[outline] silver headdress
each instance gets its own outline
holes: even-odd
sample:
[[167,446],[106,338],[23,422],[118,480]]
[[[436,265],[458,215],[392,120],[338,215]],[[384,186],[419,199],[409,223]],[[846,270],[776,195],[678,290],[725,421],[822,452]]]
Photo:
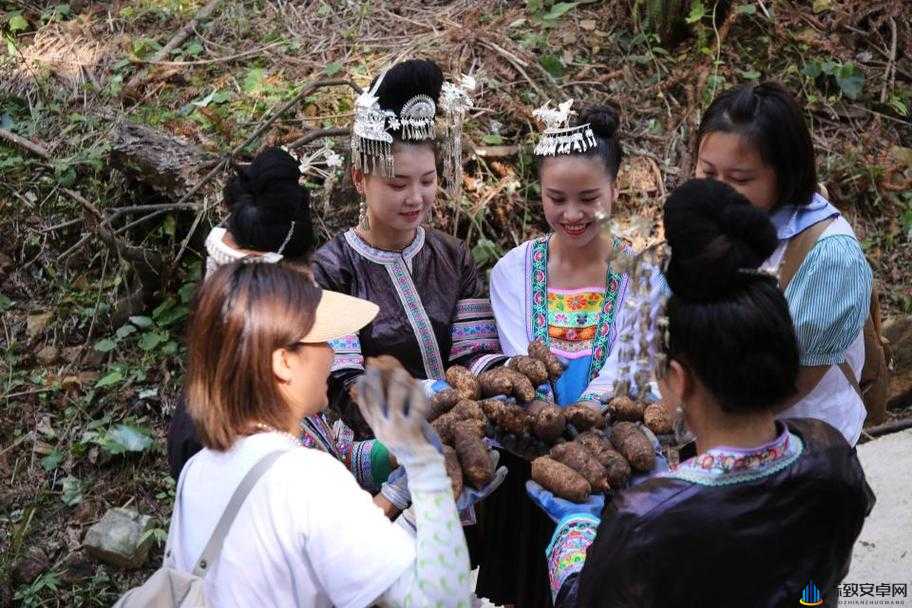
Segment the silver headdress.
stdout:
[[568,99],[556,108],[550,108],[550,101],[534,111],[533,115],[545,124],[545,129],[542,133],[534,152],[538,156],[551,156],[585,152],[597,145],[595,135],[589,123],[576,126],[569,126],[570,116],[576,113],[570,109],[573,103],[573,99]]
[[446,142],[447,152],[444,156],[443,163],[443,169],[447,185],[446,190],[451,201],[456,201],[461,198],[463,177],[462,164],[462,132],[465,115],[473,106],[471,95],[476,86],[475,78],[469,75],[463,75],[458,84],[447,82],[443,84],[441,92],[441,106],[446,113],[448,118],[446,125]]
[[436,114],[436,104],[428,95],[417,95],[408,100],[404,105],[398,116],[392,111],[382,109],[376,94],[385,76],[384,72],[369,91],[362,92],[357,98],[355,104],[355,115],[351,142],[353,165],[366,173],[376,172],[386,177],[391,177],[395,174],[392,151],[393,137],[389,130],[399,130],[403,139],[418,141],[435,137],[434,121]]

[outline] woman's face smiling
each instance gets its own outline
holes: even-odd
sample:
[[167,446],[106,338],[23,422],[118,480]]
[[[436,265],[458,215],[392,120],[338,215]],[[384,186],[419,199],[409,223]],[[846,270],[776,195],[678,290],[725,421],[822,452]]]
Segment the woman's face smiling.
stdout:
[[599,158],[574,155],[568,155],[544,159],[540,172],[541,192],[545,218],[552,230],[568,245],[574,247],[586,247],[599,233],[598,212],[610,214],[613,202],[617,199],[617,191],[613,179]]
[[396,143],[393,152],[395,175],[389,179],[376,175],[366,175],[356,172],[355,180],[362,190],[367,203],[370,225],[384,228],[394,232],[415,230],[422,222],[436,197],[437,185],[436,159],[433,149],[427,145],[415,145]]

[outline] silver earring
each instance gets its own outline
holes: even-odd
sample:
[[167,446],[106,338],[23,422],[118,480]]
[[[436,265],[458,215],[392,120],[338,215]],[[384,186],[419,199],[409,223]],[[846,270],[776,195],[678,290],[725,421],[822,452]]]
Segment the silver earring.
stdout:
[[366,201],[363,197],[360,202],[359,209],[359,223],[360,227],[364,230],[370,230],[370,224],[367,209]]

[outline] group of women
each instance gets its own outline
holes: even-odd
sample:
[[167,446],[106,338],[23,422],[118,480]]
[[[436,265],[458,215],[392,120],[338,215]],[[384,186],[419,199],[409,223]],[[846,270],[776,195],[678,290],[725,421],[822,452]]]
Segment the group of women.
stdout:
[[[673,468],[662,466],[632,487],[579,504],[563,501],[529,480],[529,464],[495,445],[502,468],[489,487],[454,498],[435,441],[422,421],[430,396],[445,387],[445,368],[460,363],[476,374],[525,353],[533,340],[543,340],[567,366],[563,376],[539,395],[562,406],[582,402],[604,414],[619,373],[616,352],[630,281],[607,260],[634,253],[600,227],[618,196],[617,176],[623,160],[616,110],[596,105],[573,116],[569,103],[539,111],[547,123],[536,148],[543,212],[551,232],[508,251],[485,280],[463,242],[423,225],[437,198],[440,155],[434,125],[447,86],[438,65],[413,59],[388,68],[357,101],[352,141],[354,183],[362,199],[360,222],[310,254],[314,244],[308,199],[295,160],[279,148],[265,151],[231,181],[224,194],[231,213],[226,228],[214,228],[207,241],[207,277],[197,295],[189,328],[186,396],[169,432],[169,459],[179,487],[166,553],[176,567],[192,571],[233,492],[258,461],[277,450],[283,452],[246,498],[204,583],[214,606],[470,606],[473,594],[513,606],[780,606],[797,600],[811,581],[829,598],[848,569],[852,546],[874,501],[854,452],[866,411],[844,367],[858,380],[865,351],[861,334],[871,295],[871,272],[848,222],[818,193],[811,136],[793,97],[776,83],[736,87],[718,97],[704,115],[696,143],[697,176],[674,191],[664,205],[664,230],[671,254],[664,276],[668,326],[655,375],[664,404],[676,409],[695,440],[696,455]],[[824,221],[828,223],[783,290],[775,274],[790,240]],[[366,358],[390,354],[404,366],[390,379],[365,366]]]

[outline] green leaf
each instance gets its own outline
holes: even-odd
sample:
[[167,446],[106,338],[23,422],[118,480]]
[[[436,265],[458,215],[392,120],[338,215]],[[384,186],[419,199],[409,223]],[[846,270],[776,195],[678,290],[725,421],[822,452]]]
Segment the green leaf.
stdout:
[[706,14],[705,8],[701,0],[696,0],[693,4],[690,12],[686,20],[687,24],[692,24],[697,22],[701,20]]
[[153,440],[147,431],[138,427],[126,424],[118,424],[111,427],[105,435],[103,446],[113,454],[117,454],[127,452],[143,452],[153,445]]
[[83,499],[82,490],[82,486],[79,480],[72,476],[68,476],[62,480],[63,493],[62,491],[61,499],[66,506],[75,506],[81,503]]
[[153,321],[150,317],[144,316],[129,316],[129,321],[138,327],[142,329],[150,327],[153,323]]
[[822,74],[822,69],[821,64],[817,61],[812,61],[805,64],[801,70],[801,74],[810,78],[815,79]]
[[748,80],[757,80],[761,77],[761,73],[753,69],[739,72],[742,77]]
[[543,20],[551,21],[556,20],[577,6],[578,2],[559,2],[552,6],[548,13],[544,14],[542,17]]
[[503,137],[499,134],[487,134],[482,137],[484,143],[490,145],[499,145],[503,144]]
[[251,68],[247,73],[242,84],[242,89],[246,94],[257,95],[262,93],[265,87],[264,79],[266,74],[264,68]]
[[562,61],[557,56],[551,55],[542,55],[539,59],[540,63],[548,73],[557,78],[562,76],[564,68]]
[[493,242],[485,238],[480,238],[472,250],[472,256],[477,265],[481,267],[486,267],[493,264],[500,256],[497,245]]
[[529,13],[534,14],[540,13],[544,9],[543,0],[526,0],[526,8]]
[[139,342],[139,345],[142,350],[148,352],[155,349],[160,344],[168,340],[169,336],[166,332],[157,332],[151,331],[143,334]]
[[49,472],[57,468],[65,459],[65,454],[59,449],[55,448],[48,454],[42,458],[40,462],[43,469],[47,472]]
[[864,83],[864,74],[853,64],[849,63],[842,66],[836,71],[835,75],[836,81],[842,93],[851,99],[856,100],[861,94]]
[[9,309],[13,307],[14,303],[11,299],[4,294],[0,293],[0,312],[4,312]]
[[123,339],[137,331],[137,328],[133,325],[129,324],[125,324],[119,328],[116,332],[116,337],[119,339]]
[[324,74],[329,77],[331,77],[340,72],[343,66],[341,62],[333,62],[326,65],[324,69]]
[[184,53],[190,56],[195,57],[202,53],[204,48],[197,40],[193,40],[193,41],[186,45],[183,50]]
[[123,376],[122,372],[118,370],[114,370],[104,376],[95,383],[95,388],[102,388],[110,386],[119,383],[123,380]]
[[742,4],[737,6],[735,10],[737,14],[746,15],[752,15],[756,14],[757,9],[755,4]]
[[9,18],[8,23],[9,28],[12,33],[27,30],[29,27],[29,23],[21,14],[17,12],[12,14]]
[[178,290],[178,294],[182,303],[186,304],[190,302],[195,292],[196,288],[198,284],[195,282],[189,282],[182,285]]
[[97,342],[94,347],[97,351],[104,353],[110,352],[116,348],[116,341],[106,338]]

